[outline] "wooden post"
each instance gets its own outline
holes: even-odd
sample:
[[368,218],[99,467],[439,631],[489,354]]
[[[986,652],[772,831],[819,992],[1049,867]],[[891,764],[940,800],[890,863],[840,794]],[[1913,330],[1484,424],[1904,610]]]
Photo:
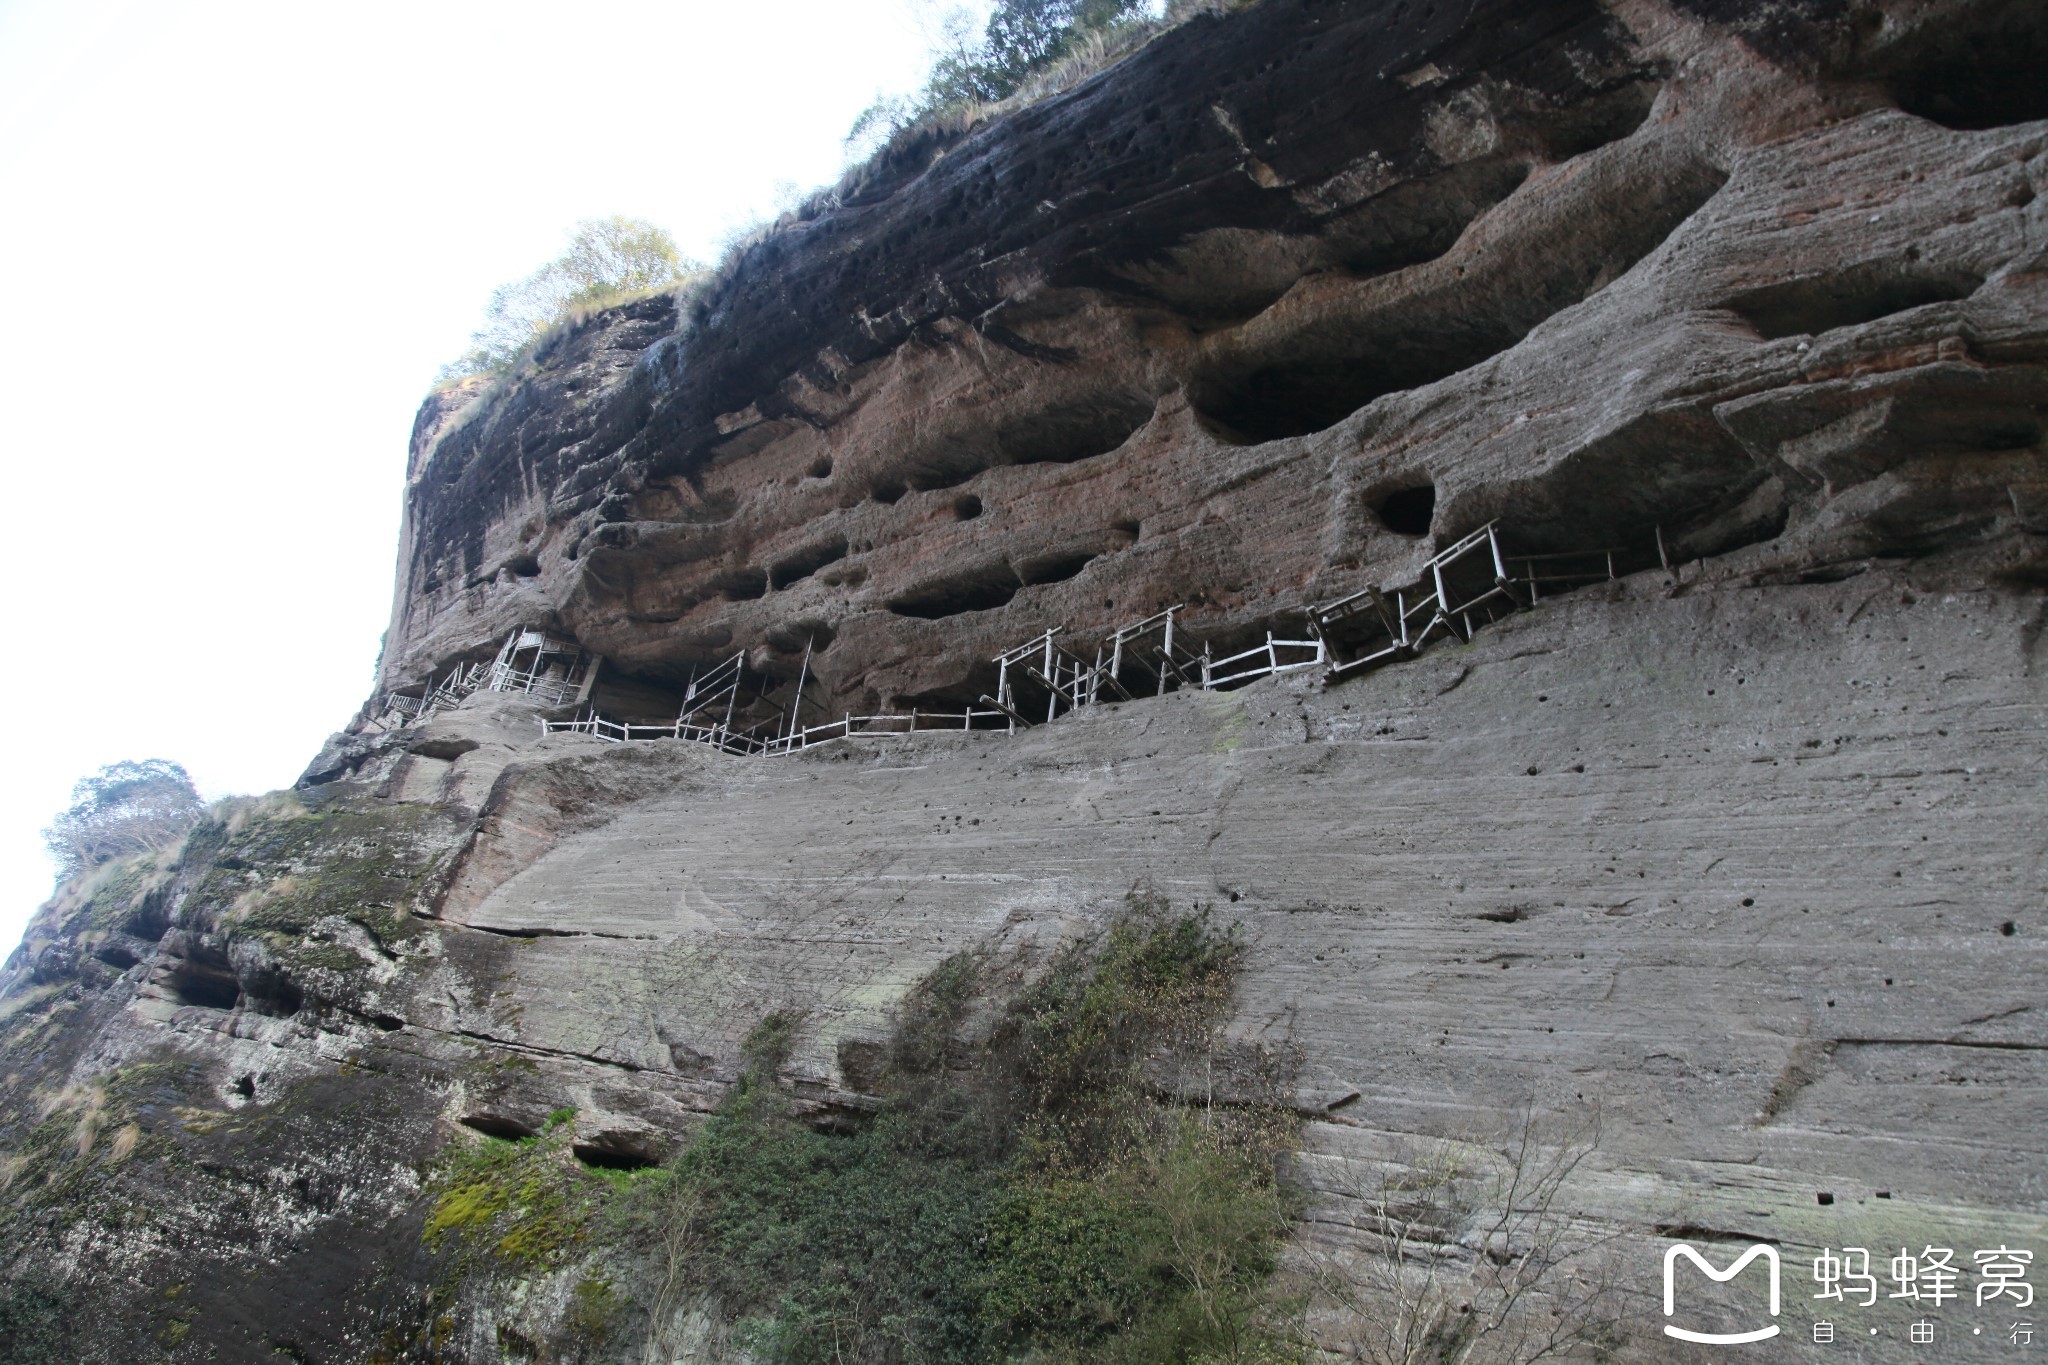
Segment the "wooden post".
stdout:
[[1043,667],[1041,672],[1051,685],[1048,702],[1047,723],[1056,718],[1058,701],[1060,697],[1057,667],[1053,655],[1052,632],[1049,628],[1044,637]]
[[[739,669],[736,667],[728,695],[728,705],[725,717],[721,727],[721,748],[724,735],[730,732],[733,711],[736,704],[737,689],[739,678]],[[742,656],[734,656],[736,661]]]
[[1657,524],[1654,529],[1660,564],[1667,575],[1672,571],[1666,548],[1661,532],[1661,524]]
[[800,666],[800,673],[792,706],[790,735],[794,737],[799,732],[801,725],[800,715],[803,689],[807,680],[808,664],[815,637],[807,640],[806,651]]

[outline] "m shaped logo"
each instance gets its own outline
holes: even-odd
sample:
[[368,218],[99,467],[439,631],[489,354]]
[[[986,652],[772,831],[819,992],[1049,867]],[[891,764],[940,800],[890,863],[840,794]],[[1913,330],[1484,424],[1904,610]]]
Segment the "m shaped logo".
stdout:
[[[1753,1245],[1724,1270],[1717,1270],[1698,1249],[1687,1243],[1676,1243],[1668,1249],[1664,1258],[1664,1311],[1667,1318],[1675,1314],[1675,1266],[1681,1256],[1689,1260],[1712,1281],[1724,1283],[1731,1280],[1752,1262],[1761,1258],[1767,1263],[1769,1274],[1769,1315],[1776,1318],[1780,1310],[1780,1261],[1775,1249],[1762,1243]],[[1744,1332],[1722,1333],[1698,1332],[1667,1324],[1663,1328],[1665,1335],[1688,1342],[1715,1345],[1729,1345],[1756,1342],[1778,1336],[1780,1326],[1773,1323],[1764,1327]]]

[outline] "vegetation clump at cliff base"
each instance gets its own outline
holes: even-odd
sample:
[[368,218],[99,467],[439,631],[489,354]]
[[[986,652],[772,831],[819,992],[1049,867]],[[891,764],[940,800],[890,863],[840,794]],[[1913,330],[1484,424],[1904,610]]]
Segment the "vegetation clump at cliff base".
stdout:
[[[641,1212],[644,1236],[669,1250],[668,1282],[707,1292],[738,1325],[736,1343],[771,1362],[985,1361],[1024,1356],[1043,1361],[1290,1361],[1281,1313],[1267,1293],[1277,1247],[1291,1220],[1294,1200],[1275,1178],[1275,1157],[1294,1143],[1294,1122],[1279,1105],[1219,1106],[1178,1098],[1209,1057],[1244,949],[1203,914],[1172,915],[1156,898],[1138,895],[1100,937],[1061,951],[1045,973],[975,1025],[1002,964],[990,954],[957,954],[932,973],[907,1000],[883,1069],[883,1109],[853,1132],[824,1131],[800,1119],[775,1077],[797,1020],[773,1014],[750,1039],[747,1071],[723,1108],[674,1165],[659,1202]],[[672,1304],[652,1305],[657,1332]]]
[[1287,1362],[1300,1358],[1289,1344],[1298,1307],[1272,1292],[1275,1254],[1294,1217],[1296,1199],[1276,1178],[1277,1158],[1296,1144],[1296,1121],[1281,1103],[1209,1103],[1206,1078],[1245,948],[1203,911],[1175,915],[1154,895],[1136,895],[1100,934],[1060,950],[1033,976],[1015,958],[978,950],[949,957],[910,992],[868,1088],[882,1102],[866,1116],[808,1111],[778,1078],[804,1020],[790,1011],[768,1014],[746,1039],[742,1074],[718,1110],[671,1162],[637,1170],[593,1169],[573,1158],[574,1112],[561,1110],[530,1138],[464,1137],[428,1172],[427,1244],[451,1254],[429,1335],[452,1333],[461,1285],[581,1277],[552,1347],[572,1358],[641,1330],[654,1357],[683,1346],[667,1336],[710,1311],[727,1343],[765,1365],[858,1365],[862,1362]]

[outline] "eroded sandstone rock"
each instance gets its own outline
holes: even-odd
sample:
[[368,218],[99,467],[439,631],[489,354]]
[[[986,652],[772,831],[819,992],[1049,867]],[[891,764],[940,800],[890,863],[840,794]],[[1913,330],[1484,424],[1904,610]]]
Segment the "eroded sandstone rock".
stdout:
[[[1771,542],[1773,561],[1803,569],[1936,544],[1996,545],[2007,572],[2036,573],[2008,485],[2039,483],[2041,132],[1998,81],[1951,78],[1953,26],[2038,43],[2034,23],[2009,6],[1806,19],[1758,29],[1713,13],[1558,6],[1478,16],[1458,32],[1392,23],[1366,6],[1314,18],[1273,4],[1175,31],[1100,79],[771,236],[680,327],[657,300],[592,322],[506,391],[451,418],[439,399],[421,414],[401,593],[382,685],[414,684],[521,623],[559,622],[609,660],[598,702],[620,719],[670,719],[683,680],[740,651],[785,711],[804,653],[819,713],[962,704],[988,689],[994,653],[1055,623],[1082,640],[1176,602],[1224,648],[1289,622],[1304,603],[1399,579],[1430,552],[1494,516],[1531,552],[1664,543],[1680,560]],[[1259,88],[1344,88],[1336,104],[1252,99],[1241,81],[1260,53]],[[1864,504],[1846,538],[1831,507],[1844,495]],[[1387,510],[1428,490],[1418,521]]]
[[[594,1243],[480,1265],[427,1228],[422,1179],[466,1131],[549,1145],[565,1184],[665,1160],[730,1091],[748,1034],[772,1013],[797,1020],[780,1080],[821,1128],[863,1122],[903,993],[952,953],[984,949],[1021,978],[1141,887],[1242,920],[1252,956],[1201,1099],[1245,1100],[1283,1068],[1304,1132],[1294,1258],[1342,1266],[1374,1253],[1362,1173],[1501,1142],[1503,1115],[1599,1113],[1601,1138],[1567,1189],[1572,1218],[1611,1245],[1633,1360],[1682,1359],[1656,1331],[1657,1257],[1672,1237],[1779,1245],[1790,1266],[1828,1246],[2043,1244],[2041,1031],[2043,414],[2048,404],[2039,7],[1994,3],[1381,6],[1265,0],[1179,29],[1076,90],[950,141],[905,143],[827,206],[762,241],[685,315],[655,299],[590,318],[510,382],[431,398],[415,431],[402,559],[380,691],[486,656],[515,625],[565,630],[607,660],[594,702],[617,719],[670,719],[683,680],[736,652],[784,709],[806,651],[818,708],[954,706],[986,689],[995,651],[1056,624],[1079,641],[1178,601],[1190,628],[1227,648],[1363,584],[1405,582],[1444,543],[1494,518],[1523,552],[1618,547],[1616,576],[1354,683],[1297,677],[1099,707],[1026,731],[843,741],[780,759],[544,732],[529,700],[482,692],[418,725],[338,735],[296,790],[204,826],[179,854],[135,860],[64,888],[40,914],[0,989],[0,1194],[14,1282],[79,1313],[86,1358],[641,1359],[650,1268]],[[715,1306],[686,1298],[661,1308],[682,1358],[732,1359]],[[602,1341],[578,1325],[600,1281],[630,1301]],[[1358,1324],[1324,1303],[1309,1322],[1324,1349],[1348,1350]],[[1863,1358],[1923,1359],[1895,1332]],[[1997,1359],[1958,1335],[1944,1359]]]

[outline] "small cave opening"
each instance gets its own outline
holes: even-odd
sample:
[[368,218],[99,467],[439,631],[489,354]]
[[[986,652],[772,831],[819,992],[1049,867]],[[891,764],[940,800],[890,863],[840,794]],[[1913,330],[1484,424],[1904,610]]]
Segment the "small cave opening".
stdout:
[[541,571],[541,566],[537,557],[530,553],[522,553],[513,556],[505,561],[504,568],[516,577],[524,579],[538,576]]
[[848,543],[842,536],[834,538],[797,550],[776,563],[769,569],[769,585],[779,591],[813,575],[819,570],[846,557],[849,551]]
[[101,945],[93,954],[99,961],[119,971],[125,971],[135,966],[140,960],[137,954],[124,944],[115,942]]
[[954,499],[951,505],[952,514],[956,520],[964,521],[975,519],[982,515],[984,509],[982,499],[974,494],[967,494]]
[[1786,281],[1739,294],[1726,304],[1766,340],[1817,334],[1838,328],[1864,324],[1923,305],[1966,299],[1982,285],[1982,277],[1969,272],[1919,269],[1906,264],[1886,263],[1866,265],[1834,273]]
[[761,569],[749,566],[730,571],[712,580],[708,586],[729,601],[755,600],[764,596],[768,589],[768,574]]
[[233,1009],[241,997],[241,986],[224,960],[217,963],[199,958],[187,957],[178,961],[167,973],[163,984],[182,1005],[223,1011]]
[[1112,395],[1050,409],[1000,425],[995,438],[1005,464],[1055,463],[1072,464],[1117,450],[1153,417],[1153,401],[1126,395]]
[[137,939],[152,942],[160,940],[169,929],[170,889],[166,886],[147,891],[127,916],[121,927],[124,932]]
[[1342,249],[1341,266],[1352,275],[1363,279],[1434,259],[1448,252],[1473,221],[1513,193],[1529,175],[1529,164],[1517,158],[1500,157],[1475,160],[1457,165],[1431,178],[1399,184],[1367,201],[1365,205],[1329,228],[1329,235]]
[[1611,88],[1606,93],[1587,100],[1566,104],[1537,116],[1532,132],[1547,161],[1560,162],[1629,136],[1647,122],[1663,86],[1656,80],[1638,80]]
[[1049,553],[1030,557],[1020,562],[1017,568],[1018,576],[1026,586],[1038,586],[1066,581],[1075,577],[1099,555],[1095,551],[1075,550]]
[[637,724],[666,724],[673,720],[683,700],[690,678],[701,676],[730,658],[730,653],[723,648],[730,639],[729,631],[709,631],[682,648],[683,652],[656,675],[633,672],[609,662],[601,669],[587,702],[605,719]]
[[1017,575],[1007,563],[998,563],[932,580],[904,591],[889,601],[888,608],[893,614],[922,619],[936,619],[1008,605],[1022,585]]
[[829,621],[812,617],[774,623],[762,632],[762,641],[778,653],[788,656],[799,656],[808,651],[821,655],[830,649],[838,634],[837,628]]
[[805,472],[807,477],[811,479],[822,479],[829,478],[833,471],[834,463],[829,456],[820,456],[810,463]]
[[247,1007],[257,1013],[272,1017],[285,1018],[296,1014],[304,1007],[305,999],[303,990],[281,972],[267,971],[254,975],[246,984],[242,995]]
[[[980,699],[996,689],[998,676],[993,663],[970,666],[951,683],[914,693],[893,694],[887,704],[894,713],[920,712],[918,729],[951,729],[955,728],[1004,729],[1007,722],[988,714]],[[977,710],[972,726],[963,728],[959,719]]]
[[1385,494],[1372,503],[1373,511],[1387,529],[1403,536],[1419,538],[1428,534],[1433,521],[1436,504],[1436,489],[1432,483],[1398,489]]
[[1376,306],[1350,323],[1340,346],[1303,338],[1279,341],[1260,358],[1247,356],[1200,377],[1189,387],[1195,410],[1225,439],[1253,444],[1323,432],[1378,398],[1439,382],[1511,349],[1549,318],[1590,298],[1651,254],[1726,183],[1726,172],[1701,161],[1673,166],[1639,193],[1627,209],[1553,235],[1531,265],[1498,254],[1474,256],[1459,272],[1461,286],[1412,304]]
[[658,1164],[655,1158],[641,1152],[584,1142],[572,1143],[571,1150],[575,1158],[584,1165],[595,1169],[625,1171],[648,1169]]
[[458,1121],[463,1125],[485,1135],[511,1140],[522,1140],[535,1136],[534,1128],[508,1116],[488,1113],[474,1113],[462,1116]]
[[875,502],[886,505],[894,504],[901,499],[907,489],[903,480],[891,477],[885,477],[870,484],[869,495]]
[[957,486],[977,476],[996,462],[985,435],[978,432],[971,438],[956,437],[942,440],[919,452],[906,470],[904,476],[909,488],[921,492],[938,491]]
[[1939,31],[1915,35],[1905,61],[1889,73],[1884,84],[1899,109],[1955,130],[1983,130],[2048,119],[2048,24],[2048,11],[2035,0],[2006,4],[2001,21],[1943,25]]
[[1380,397],[1432,383],[1474,365],[1509,347],[1520,338],[1489,338],[1446,332],[1431,341],[1413,337],[1414,344],[1391,345],[1373,357],[1267,366],[1232,380],[1202,384],[1195,400],[1203,414],[1252,443],[1302,436],[1325,430]]

